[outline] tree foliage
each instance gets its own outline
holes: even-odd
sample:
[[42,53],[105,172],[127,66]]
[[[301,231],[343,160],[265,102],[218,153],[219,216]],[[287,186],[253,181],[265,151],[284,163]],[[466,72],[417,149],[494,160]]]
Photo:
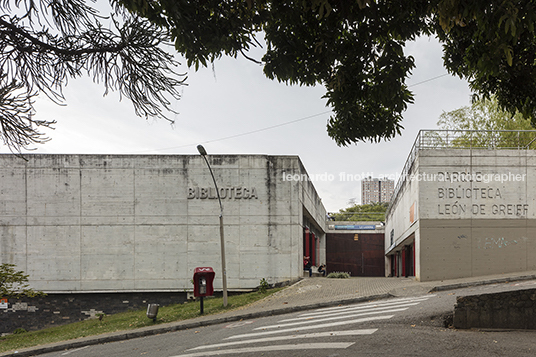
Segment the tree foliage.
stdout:
[[536,36],[535,32],[536,14],[536,2],[529,0],[495,0],[489,1],[479,0],[475,1],[443,0],[438,2],[439,25],[436,32],[444,45],[444,63],[449,72],[469,80],[470,86],[478,98],[490,99],[494,94],[500,107],[512,113],[518,111],[528,118],[532,118],[532,125],[536,124]]
[[415,65],[413,57],[404,53],[404,44],[422,35],[437,36],[444,46],[444,65],[449,72],[468,80],[475,96],[487,98],[496,95],[499,106],[511,112],[520,111],[526,116],[536,118],[536,41],[534,26],[536,15],[534,0],[416,0],[412,1],[368,0],[346,1],[336,0],[282,1],[257,0],[237,1],[204,0],[188,1],[162,0],[116,0],[130,10],[169,30],[178,52],[185,56],[189,65],[204,66],[223,55],[235,56],[259,45],[255,37],[262,31],[267,46],[262,61],[266,77],[291,84],[310,85],[325,85],[327,104],[333,108],[333,114],[328,123],[328,134],[340,145],[391,138],[400,133],[402,114],[414,98],[405,82]]
[[136,114],[143,117],[166,117],[166,111],[171,111],[170,100],[180,98],[178,88],[185,80],[175,72],[176,60],[161,47],[169,38],[167,32],[146,20],[132,15],[116,4],[109,9],[110,14],[101,15],[92,0],[0,0],[0,137],[4,144],[16,151],[48,140],[40,129],[53,127],[54,119],[36,119],[33,98],[41,93],[58,103],[64,103],[63,89],[69,80],[86,75],[104,86],[104,95],[111,91],[117,91],[133,103]]
[[453,111],[443,113],[436,124],[442,129],[452,131],[450,136],[456,139],[451,140],[452,146],[461,147],[481,147],[485,148],[492,147],[516,148],[521,147],[535,147],[536,132],[519,132],[533,130],[530,119],[524,118],[522,114],[518,112],[514,115],[500,108],[498,101],[494,96],[489,99],[483,99],[473,102],[471,106],[466,106]]
[[[53,120],[34,120],[32,97],[42,93],[59,102],[63,101],[62,90],[68,79],[86,74],[105,85],[105,93],[114,89],[131,100],[138,115],[160,117],[170,108],[166,94],[178,99],[177,87],[183,82],[175,75],[173,58],[158,46],[169,38],[190,67],[206,66],[224,55],[235,57],[241,55],[262,64],[268,78],[291,84],[311,86],[320,84],[326,88],[325,99],[334,112],[327,124],[328,133],[338,145],[369,141],[388,140],[401,133],[403,113],[415,99],[406,82],[415,66],[414,58],[404,52],[404,45],[422,35],[436,36],[443,45],[445,67],[452,74],[467,79],[476,97],[490,99],[494,94],[500,107],[512,113],[518,111],[536,123],[536,2],[532,0],[424,0],[404,1],[382,0],[309,0],[305,1],[229,0],[108,0],[112,6],[109,17],[100,16],[91,0],[0,0],[0,29],[1,99],[11,104],[0,103],[1,136],[5,144],[18,147],[45,140],[37,128],[52,126]],[[260,46],[258,36],[264,36],[265,52],[261,59],[254,59],[247,53],[251,48]]]
[[384,202],[385,203],[376,203],[360,205],[354,205],[350,207],[344,209],[340,209],[338,213],[332,213],[330,216],[333,220],[338,221],[385,221],[385,213],[389,204]]
[[5,264],[0,264],[0,297],[12,297],[19,298],[23,296],[31,297],[44,295],[42,292],[36,291],[29,287],[28,280],[29,276],[22,271],[17,271],[14,264],[7,264],[3,263]]

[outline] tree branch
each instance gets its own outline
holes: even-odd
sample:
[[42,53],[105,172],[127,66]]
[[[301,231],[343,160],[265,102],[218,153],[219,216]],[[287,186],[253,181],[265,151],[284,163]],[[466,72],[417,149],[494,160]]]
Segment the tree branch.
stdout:
[[[39,48],[50,51],[58,55],[77,56],[85,54],[102,53],[117,53],[124,49],[127,45],[126,41],[115,46],[106,46],[95,48],[69,49],[57,47],[42,41],[32,36],[23,29],[0,18],[0,26],[3,26],[12,32],[26,39]],[[28,47],[22,47],[14,45],[19,51],[28,52],[26,53],[43,52],[27,46]],[[11,34],[8,31],[7,34]]]

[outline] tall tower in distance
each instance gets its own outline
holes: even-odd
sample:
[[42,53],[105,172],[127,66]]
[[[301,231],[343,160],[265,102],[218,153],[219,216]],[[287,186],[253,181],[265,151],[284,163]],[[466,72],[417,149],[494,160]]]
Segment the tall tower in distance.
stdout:
[[390,202],[394,189],[394,180],[374,178],[369,177],[362,180],[362,185],[361,198],[362,204],[381,203]]

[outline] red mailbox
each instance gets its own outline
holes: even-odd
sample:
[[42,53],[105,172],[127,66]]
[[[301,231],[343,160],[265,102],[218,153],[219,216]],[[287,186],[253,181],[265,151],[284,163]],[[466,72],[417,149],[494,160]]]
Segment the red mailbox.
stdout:
[[212,296],[214,292],[213,286],[213,282],[215,273],[211,267],[198,267],[194,269],[194,275],[193,279],[194,283],[194,296],[197,297]]

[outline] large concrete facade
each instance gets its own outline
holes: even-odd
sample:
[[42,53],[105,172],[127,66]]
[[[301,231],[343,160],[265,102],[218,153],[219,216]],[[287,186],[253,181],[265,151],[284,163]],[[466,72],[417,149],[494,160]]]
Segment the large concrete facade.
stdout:
[[[10,155],[0,155],[0,262],[14,264],[29,275],[32,287],[49,292],[101,292],[184,291],[193,289],[190,281],[195,267],[210,266],[216,271],[215,288],[221,290],[221,272],[219,222],[220,210],[212,178],[202,157],[198,155],[135,156],[107,155],[25,155],[26,160]],[[325,210],[298,157],[293,156],[241,155],[217,155],[208,157],[222,196],[228,289],[246,289],[258,286],[260,278],[265,278],[271,283],[295,280],[303,274],[303,234],[305,224],[319,236],[321,259],[325,259]]]
[[407,169],[397,187],[398,191],[387,214],[385,241],[387,261],[386,275],[415,275],[418,280],[425,281],[514,272],[530,270],[536,270],[536,150],[491,149],[421,148],[413,151],[407,164]]

